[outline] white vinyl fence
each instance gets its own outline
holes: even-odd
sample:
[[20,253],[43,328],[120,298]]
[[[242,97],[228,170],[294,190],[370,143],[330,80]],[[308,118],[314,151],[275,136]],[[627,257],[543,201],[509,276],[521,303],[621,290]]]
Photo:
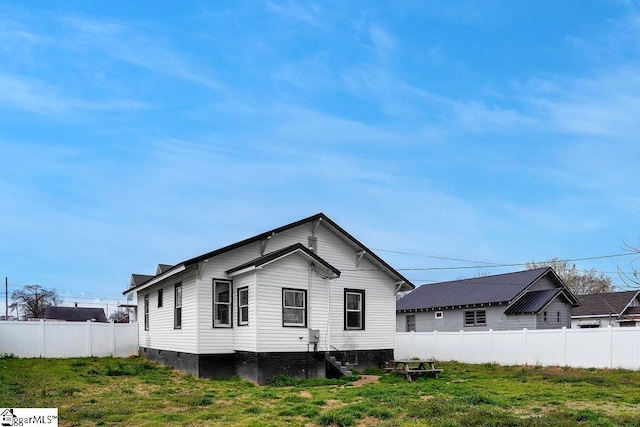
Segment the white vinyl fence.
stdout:
[[113,323],[81,322],[11,321],[2,321],[0,325],[0,355],[9,354],[24,358],[39,357],[52,358],[85,357],[95,356],[102,357],[127,357],[138,353],[138,323],[119,324]]
[[506,365],[529,365],[609,368],[640,369],[640,327],[609,328],[577,329],[531,330],[465,332],[419,332],[397,333],[394,358],[399,359],[411,358],[432,359],[440,361],[457,361],[467,363],[496,363]]

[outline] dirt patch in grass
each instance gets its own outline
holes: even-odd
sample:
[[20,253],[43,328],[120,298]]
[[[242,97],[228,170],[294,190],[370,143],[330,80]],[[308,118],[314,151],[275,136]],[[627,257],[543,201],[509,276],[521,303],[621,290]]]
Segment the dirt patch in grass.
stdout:
[[304,390],[299,393],[299,394],[301,397],[309,399],[313,397],[311,393],[309,391],[305,390]]
[[380,376],[376,375],[360,375],[358,380],[353,382],[352,385],[354,387],[358,387],[362,386],[366,384],[376,383],[380,381]]

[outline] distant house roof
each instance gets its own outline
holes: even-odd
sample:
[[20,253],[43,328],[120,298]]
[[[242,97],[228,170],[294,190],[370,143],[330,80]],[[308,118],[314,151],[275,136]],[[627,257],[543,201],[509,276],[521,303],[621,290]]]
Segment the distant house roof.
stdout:
[[131,277],[130,284],[130,288],[137,287],[153,278],[156,276],[150,275],[136,274],[132,274]]
[[321,220],[326,225],[340,233],[355,247],[367,254],[373,262],[381,266],[387,273],[396,278],[400,283],[401,290],[410,290],[416,288],[411,282],[372,251],[365,246],[354,237],[323,213],[319,213],[314,215],[260,234],[238,242],[184,261],[176,264],[159,274],[150,277],[143,282],[131,286],[122,293],[125,295],[144,288],[160,280],[182,271],[191,266],[214,257],[244,246],[251,243],[271,238],[271,236],[281,233],[309,222],[317,221],[318,224]]
[[156,273],[155,274],[157,275],[169,270],[174,267],[173,265],[165,264],[158,264],[158,265],[156,269]]
[[[611,315],[634,314],[635,309],[632,305],[639,298],[640,291],[627,291],[623,292],[617,292],[601,293],[582,295],[576,296],[582,306],[571,308],[571,316],[606,316]],[[627,307],[627,313],[623,313]]]
[[544,276],[549,276],[560,285],[559,290],[565,292],[565,296],[573,305],[578,303],[566,288],[560,279],[550,267],[544,267],[523,271],[487,276],[423,285],[397,301],[397,311],[404,311],[440,309],[474,305],[507,304],[518,301],[518,305],[511,310],[515,313],[530,312],[534,308],[545,305],[557,295],[552,292],[541,291],[527,292],[527,289]]
[[65,307],[64,307],[48,306],[45,311],[45,319],[83,322],[87,321],[106,322],[108,321],[102,308]]

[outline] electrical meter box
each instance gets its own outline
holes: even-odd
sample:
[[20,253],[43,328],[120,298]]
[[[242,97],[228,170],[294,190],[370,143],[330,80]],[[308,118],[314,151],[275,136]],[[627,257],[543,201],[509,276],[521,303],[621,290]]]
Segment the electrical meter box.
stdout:
[[319,343],[320,337],[320,330],[318,329],[309,329],[309,343],[311,344],[315,344]]

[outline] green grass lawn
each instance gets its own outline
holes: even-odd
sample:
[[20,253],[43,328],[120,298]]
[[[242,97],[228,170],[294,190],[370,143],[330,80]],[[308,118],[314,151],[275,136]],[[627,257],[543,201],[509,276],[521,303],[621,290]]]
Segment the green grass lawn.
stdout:
[[378,382],[354,386],[355,377],[338,380],[298,380],[282,377],[267,386],[257,386],[241,379],[213,380],[201,379],[137,358],[24,359],[0,357],[0,407],[58,407],[61,425],[226,425],[269,426],[292,425],[308,426],[339,425],[374,426],[640,426],[640,372],[620,370],[594,370],[551,367],[508,367],[491,364],[475,365],[440,363],[436,366],[445,369],[439,378],[423,377],[410,383],[401,375],[368,371],[381,376]]

